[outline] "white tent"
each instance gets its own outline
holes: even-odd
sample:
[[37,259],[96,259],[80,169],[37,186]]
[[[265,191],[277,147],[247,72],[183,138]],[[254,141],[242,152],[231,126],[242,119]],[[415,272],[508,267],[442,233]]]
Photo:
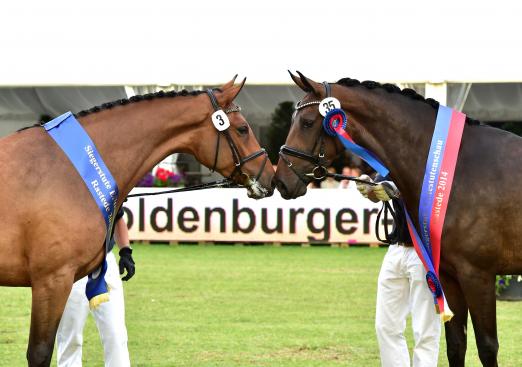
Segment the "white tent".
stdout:
[[151,2],[126,0],[75,2],[64,0],[3,2],[0,6],[0,43],[3,47],[0,62],[0,86],[187,85],[219,84],[227,81],[235,74],[246,75],[253,84],[290,84],[286,69],[297,69],[316,79],[336,80],[343,76],[400,83],[451,82],[522,82],[522,35],[519,25],[522,3],[512,0],[499,2],[483,1],[439,1],[435,2],[370,0],[366,1],[284,1],[268,0],[257,2],[238,0],[217,1],[211,0],[177,1],[160,0]]
[[300,95],[288,76],[287,69],[298,70],[315,79],[334,81],[346,76],[410,86],[449,105],[462,108],[471,116],[489,120],[522,120],[522,47],[522,34],[518,26],[522,3],[510,0],[496,3],[481,1],[455,1],[421,2],[412,0],[398,1],[283,1],[267,0],[262,2],[197,0],[188,2],[160,0],[152,2],[127,0],[76,2],[64,0],[37,1],[3,2],[0,9],[0,136],[38,120],[43,114],[53,116],[69,109],[75,112],[107,101],[125,97],[131,91],[163,88],[200,88],[224,83],[237,73],[248,78],[247,85],[238,100],[254,125],[266,125],[275,106],[281,101],[298,99]]

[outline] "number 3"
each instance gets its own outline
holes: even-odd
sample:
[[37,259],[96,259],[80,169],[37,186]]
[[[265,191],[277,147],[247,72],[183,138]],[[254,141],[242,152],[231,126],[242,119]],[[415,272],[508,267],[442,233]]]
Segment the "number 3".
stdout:
[[224,121],[222,116],[221,115],[217,115],[216,118],[220,121],[219,124],[221,126],[223,126],[225,123],[225,121]]

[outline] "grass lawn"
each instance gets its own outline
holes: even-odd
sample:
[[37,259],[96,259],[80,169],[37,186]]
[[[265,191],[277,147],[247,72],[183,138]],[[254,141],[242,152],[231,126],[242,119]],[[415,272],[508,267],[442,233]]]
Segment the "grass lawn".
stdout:
[[[333,248],[201,246],[155,246],[136,245],[134,253],[137,264],[137,274],[126,286],[126,315],[132,366],[275,366],[279,367],[302,366],[380,366],[373,324],[376,281],[385,248]],[[0,288],[0,366],[26,366],[25,355],[30,316],[30,289]],[[522,355],[519,351],[522,319],[522,303],[498,302],[498,323],[501,346],[499,360],[500,366],[522,366]],[[93,321],[90,317],[85,330],[84,366],[101,366],[103,357],[101,344]],[[473,334],[470,329],[467,366],[479,366]],[[446,366],[445,345],[442,340],[439,366]],[[411,346],[411,332],[408,324],[408,338]]]

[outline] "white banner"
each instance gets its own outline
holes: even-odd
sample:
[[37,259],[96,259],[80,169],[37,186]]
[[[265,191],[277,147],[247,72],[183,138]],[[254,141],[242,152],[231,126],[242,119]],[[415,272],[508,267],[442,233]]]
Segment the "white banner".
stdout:
[[[303,243],[310,242],[333,243],[374,243],[378,242],[375,236],[375,221],[381,204],[372,202],[362,197],[356,189],[310,189],[305,196],[292,200],[283,200],[277,191],[272,197],[260,200],[249,199],[245,189],[225,189],[221,188],[189,192],[130,198],[124,205],[131,240],[188,241],[272,242],[294,242]],[[131,194],[164,190],[155,188],[140,188],[132,190]]]

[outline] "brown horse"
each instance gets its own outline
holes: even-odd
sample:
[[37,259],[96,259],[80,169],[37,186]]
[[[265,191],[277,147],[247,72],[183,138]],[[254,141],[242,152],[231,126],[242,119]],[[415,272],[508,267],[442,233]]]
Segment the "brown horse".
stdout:
[[[484,366],[496,366],[498,349],[496,321],[495,274],[522,274],[522,216],[520,212],[522,172],[522,140],[513,134],[493,128],[479,125],[476,121],[468,119],[465,126],[454,179],[453,190],[442,235],[442,245],[440,270],[442,283],[449,305],[455,316],[446,325],[447,355],[451,366],[463,366],[465,359],[468,310],[474,327],[480,360]],[[330,85],[332,96],[337,98],[348,117],[347,131],[358,144],[374,152],[389,169],[391,177],[399,189],[418,229],[416,217],[427,155],[435,123],[438,103],[430,99],[426,100],[411,89],[401,90],[393,85],[358,81],[346,78]],[[311,104],[295,113],[286,142],[287,146],[316,157],[322,144],[327,163],[345,149],[339,141],[323,133],[322,120],[316,104]],[[303,175],[312,171],[314,164],[298,157],[286,156],[278,163],[275,180],[282,196],[288,200],[305,194],[308,176]],[[320,100],[325,97],[325,86],[308,79],[301,74],[297,77],[291,74],[294,81],[306,94],[302,103]]]
[[[32,308],[30,333],[27,357],[30,366],[50,366],[56,331],[73,282],[93,271],[104,258],[105,223],[96,204],[83,181],[65,155],[43,128],[34,127],[15,133],[0,140],[1,184],[0,193],[0,286],[32,286]],[[228,131],[233,144],[222,143],[216,148],[217,132],[211,121],[211,115],[214,111],[210,98],[204,91],[188,92],[161,92],[105,104],[79,114],[78,120],[90,136],[119,186],[120,194],[116,207],[121,206],[123,200],[144,174],[165,157],[175,152],[191,153],[203,164],[246,186],[250,197],[259,198],[271,195],[274,170],[259,153],[260,147],[247,122],[232,103],[244,84],[234,85],[235,78],[220,89],[213,90],[219,106],[233,109],[229,116],[231,126]],[[240,170],[236,168],[232,145],[243,160],[254,154],[254,158],[243,164]]]

